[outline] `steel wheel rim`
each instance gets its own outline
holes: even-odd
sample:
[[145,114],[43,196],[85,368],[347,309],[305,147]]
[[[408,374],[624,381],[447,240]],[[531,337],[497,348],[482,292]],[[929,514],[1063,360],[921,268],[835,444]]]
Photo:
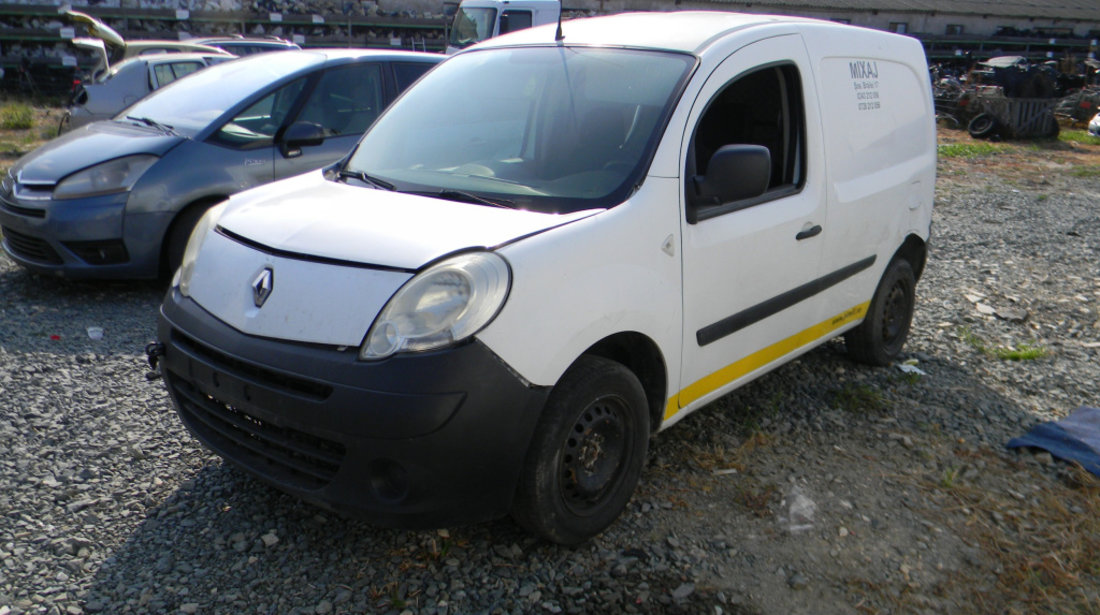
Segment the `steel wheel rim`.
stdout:
[[559,482],[563,503],[572,513],[583,516],[593,513],[603,505],[620,482],[626,466],[631,428],[628,418],[629,412],[625,400],[617,396],[605,396],[593,402],[576,418],[562,445],[559,469]]
[[907,319],[908,307],[908,293],[904,285],[899,282],[892,287],[885,300],[882,323],[882,334],[884,345],[893,346],[904,334]]

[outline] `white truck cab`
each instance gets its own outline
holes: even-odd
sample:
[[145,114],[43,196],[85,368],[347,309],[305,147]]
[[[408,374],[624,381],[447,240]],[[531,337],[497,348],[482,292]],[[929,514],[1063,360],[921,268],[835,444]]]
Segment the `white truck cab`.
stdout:
[[433,527],[511,515],[536,534],[560,543],[582,542],[611,524],[629,500],[645,462],[650,437],[728,392],[838,335],[856,360],[883,366],[899,357],[908,332],[929,238],[936,154],[932,100],[922,45],[907,37],[809,19],[716,12],[622,14],[565,22],[562,41],[548,25],[489,40],[439,64],[381,116],[347,157],[334,166],[237,194],[201,219],[163,305],[159,327],[161,372],[185,425],[227,460],[302,498],[387,525]]
[[446,54],[452,54],[471,45],[493,37],[536,26],[557,23],[561,12],[560,0],[461,0],[449,29]]

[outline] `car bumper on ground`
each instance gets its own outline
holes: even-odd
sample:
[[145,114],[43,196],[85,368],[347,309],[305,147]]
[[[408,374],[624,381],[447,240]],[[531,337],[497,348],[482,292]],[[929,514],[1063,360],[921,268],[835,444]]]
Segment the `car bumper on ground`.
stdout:
[[159,368],[183,422],[203,443],[229,461],[285,491],[327,508],[351,513],[381,525],[395,527],[434,527],[477,522],[503,516],[508,513],[527,448],[549,389],[528,386],[485,346],[475,341],[444,351],[397,357],[378,362],[358,361],[357,348],[335,349],[247,336],[229,327],[172,288],[162,307],[157,334],[165,349]]
[[3,248],[10,258],[22,266],[36,272],[74,278],[150,278],[158,275],[160,241],[171,218],[168,214],[127,215],[124,222],[124,213],[129,192],[70,201],[39,200],[21,201],[6,193],[0,196],[0,231],[3,235]]

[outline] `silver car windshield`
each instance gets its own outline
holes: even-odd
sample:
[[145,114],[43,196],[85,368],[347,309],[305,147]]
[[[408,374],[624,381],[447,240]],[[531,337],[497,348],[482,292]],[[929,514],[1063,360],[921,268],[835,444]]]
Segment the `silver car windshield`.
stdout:
[[154,92],[118,114],[115,119],[134,118],[146,118],[160,124],[172,127],[175,132],[188,136],[194,136],[232,107],[282,78],[324,60],[323,56],[307,53],[288,53],[275,55],[258,55],[223,63],[194,73],[176,81]]
[[457,55],[433,70],[372,126],[348,161],[345,175],[362,174],[388,182],[399,190],[440,196],[465,195],[461,200],[499,203],[531,210],[560,213],[612,206],[624,200],[643,179],[671,109],[696,61],[693,55],[659,51],[555,46],[521,48],[497,48]]

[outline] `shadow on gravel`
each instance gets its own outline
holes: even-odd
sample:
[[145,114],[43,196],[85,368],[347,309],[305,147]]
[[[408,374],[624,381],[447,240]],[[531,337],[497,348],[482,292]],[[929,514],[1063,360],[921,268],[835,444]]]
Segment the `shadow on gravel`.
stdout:
[[[598,612],[681,613],[714,612],[715,593],[686,582],[684,574],[645,544],[616,545],[619,537],[601,538],[575,550],[534,541],[508,520],[442,531],[406,531],[381,529],[304,504],[216,461],[204,467],[160,504],[147,510],[147,517],[101,565],[83,604],[86,612],[117,613],[175,612],[222,613],[594,613]],[[724,613],[751,613],[727,606]]]
[[[640,491],[621,520],[602,536],[578,549],[561,548],[533,540],[507,520],[442,532],[385,530],[302,503],[216,461],[208,462],[166,498],[145,511],[146,517],[99,568],[84,604],[87,612],[312,613],[398,613],[625,612],[702,613],[720,605],[725,613],[755,613],[737,604],[770,604],[761,592],[791,592],[785,578],[772,587],[758,573],[772,565],[784,566],[783,553],[802,558],[808,543],[773,531],[770,539],[740,542],[743,528],[775,527],[779,496],[753,504],[712,471],[733,460],[715,458],[715,451],[734,451],[750,432],[763,432],[774,441],[801,442],[800,435],[829,436],[814,450],[799,452],[804,460],[853,466],[851,459],[830,460],[833,442],[843,442],[867,472],[876,473],[876,462],[896,453],[900,466],[926,463],[932,477],[939,461],[922,456],[918,446],[924,437],[950,443],[961,438],[999,448],[1014,427],[1032,423],[1030,413],[983,384],[968,368],[940,358],[925,358],[919,363],[928,375],[916,380],[892,368],[868,368],[851,363],[839,353],[840,344],[829,344],[724,398],[658,437]],[[850,569],[825,554],[836,546],[821,540],[821,569],[800,568],[811,583],[831,578],[839,588],[854,578],[906,587],[895,562],[852,563]],[[825,480],[815,467],[763,457],[747,457],[745,472],[781,482],[790,474],[812,482]],[[838,407],[838,392],[854,387],[873,391],[870,407]],[[897,433],[916,433],[917,447],[906,446]],[[856,602],[856,597],[834,591],[825,597]],[[788,596],[787,600],[813,602],[812,593]],[[904,508],[899,502],[884,502],[881,506]],[[746,590],[746,579],[763,584]],[[784,467],[753,467],[758,462]]]
[[[850,563],[826,554],[836,546],[822,540],[816,548],[771,529],[762,540],[742,541],[744,528],[776,527],[779,496],[753,503],[712,472],[730,460],[714,458],[715,450],[732,451],[752,432],[763,432],[775,441],[803,442],[798,435],[830,436],[817,449],[797,453],[817,464],[835,455],[831,443],[842,441],[864,468],[846,458],[833,462],[875,474],[876,461],[897,454],[899,466],[927,463],[932,476],[937,464],[893,434],[909,433],[950,442],[962,438],[999,448],[1011,426],[1030,423],[1030,414],[949,360],[925,358],[920,365],[929,375],[915,380],[892,368],[867,368],[848,362],[831,343],[722,399],[657,438],[641,489],[620,521],[601,537],[575,550],[534,541],[508,520],[441,532],[384,530],[304,504],[216,461],[209,461],[162,501],[145,510],[146,517],[99,568],[84,604],[87,612],[312,613],[411,613],[614,612],[695,613],[755,613],[742,603],[775,613],[769,606],[815,602],[814,593],[793,593],[786,578],[769,583],[786,552],[799,559],[809,547],[820,550],[822,568],[799,568],[812,584],[828,579],[836,589],[822,595],[852,605],[868,596],[847,596],[842,588],[853,579],[871,579],[877,586],[906,588],[896,562]],[[745,471],[781,483],[790,473],[811,482],[826,480],[814,466],[798,468],[799,461],[748,456]],[[876,393],[874,405],[863,409],[837,407],[837,392],[861,386]],[[906,549],[883,533],[884,548]],[[766,592],[791,594],[773,604]],[[886,501],[883,508],[905,508],[900,502]],[[753,467],[756,462],[783,467]]]
[[[733,392],[658,437],[643,496],[647,504],[675,518],[678,536],[719,537],[734,547],[727,557],[712,558],[715,587],[768,613],[923,612],[965,612],[980,602],[979,612],[1002,612],[1004,589],[999,583],[1000,557],[982,549],[970,526],[974,520],[955,509],[945,510],[928,498],[960,487],[1004,496],[1003,487],[1020,468],[1015,454],[1004,450],[1005,442],[1039,420],[1024,403],[1003,394],[984,378],[983,355],[933,356],[912,352],[925,376],[906,375],[895,367],[873,368],[850,362],[840,341],[831,342]],[[789,531],[788,509],[796,486],[817,504],[811,530],[796,533]]]
[[[78,281],[34,274],[21,269],[0,254],[0,345],[10,352],[45,351],[62,354],[113,351],[140,353],[150,334],[155,331],[156,314],[167,285],[160,281]],[[90,339],[88,328],[102,328],[102,339]]]

